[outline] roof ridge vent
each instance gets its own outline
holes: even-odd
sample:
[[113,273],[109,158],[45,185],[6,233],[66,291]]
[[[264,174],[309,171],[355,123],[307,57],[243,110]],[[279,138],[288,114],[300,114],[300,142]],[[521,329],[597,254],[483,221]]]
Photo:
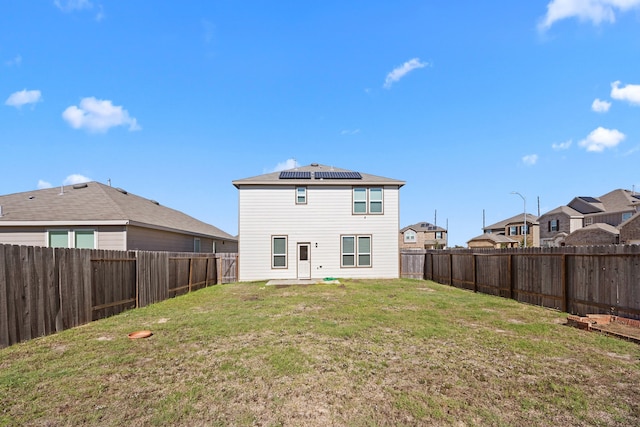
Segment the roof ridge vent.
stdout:
[[118,187],[115,189],[123,194],[127,195],[128,193],[127,191],[119,187]]
[[158,201],[151,199],[150,198],[150,202],[156,205],[160,205]]
[[74,184],[72,188],[75,189],[80,189],[88,187],[88,184],[86,183],[81,183],[77,184]]

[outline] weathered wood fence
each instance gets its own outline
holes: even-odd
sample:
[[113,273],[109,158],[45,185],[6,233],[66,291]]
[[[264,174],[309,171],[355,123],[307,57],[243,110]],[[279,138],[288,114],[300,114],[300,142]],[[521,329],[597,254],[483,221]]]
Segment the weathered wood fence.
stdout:
[[237,254],[201,254],[135,251],[116,251],[73,249],[60,249],[5,245],[0,245],[0,348],[37,337],[54,333],[122,312],[127,309],[144,306],[211,285],[236,281]]
[[401,277],[426,279],[478,292],[510,298],[527,303],[556,309],[574,314],[608,313],[640,320],[640,245],[625,245],[608,246],[480,250],[414,250],[401,252]]

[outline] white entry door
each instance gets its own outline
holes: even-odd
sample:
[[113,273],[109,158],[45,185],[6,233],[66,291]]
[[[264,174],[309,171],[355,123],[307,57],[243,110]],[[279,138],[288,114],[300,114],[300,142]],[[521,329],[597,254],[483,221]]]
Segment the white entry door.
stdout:
[[310,249],[310,243],[298,243],[297,248],[297,275],[298,279],[310,279],[311,277]]

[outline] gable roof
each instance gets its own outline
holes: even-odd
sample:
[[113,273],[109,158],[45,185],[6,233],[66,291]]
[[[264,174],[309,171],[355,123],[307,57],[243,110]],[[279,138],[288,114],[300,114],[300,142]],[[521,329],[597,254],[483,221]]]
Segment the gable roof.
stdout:
[[[403,186],[406,182],[397,180],[335,167],[312,163],[312,164],[291,169],[284,171],[279,171],[233,181],[232,184],[237,188],[243,185],[254,185],[309,186],[320,185],[324,186],[331,185],[395,185],[399,187]],[[327,173],[341,173],[342,177],[338,178],[320,178],[321,175]],[[283,172],[296,172],[285,178],[281,178]],[[304,174],[308,178],[301,178]]]
[[616,189],[597,198],[584,196],[573,198],[567,206],[583,214],[590,214],[620,212],[634,210],[634,206],[640,205],[640,196],[634,192],[622,189]]
[[518,241],[504,235],[492,233],[485,233],[475,237],[469,240],[467,243],[474,241],[490,241],[494,243],[518,243]]
[[583,214],[568,206],[563,205],[556,208],[543,214],[540,218],[545,217],[549,215],[553,215],[558,213],[562,213],[574,218],[583,218],[584,216]]
[[203,222],[181,212],[161,205],[157,202],[133,194],[119,188],[114,188],[95,181],[76,185],[37,190],[0,196],[0,204],[2,211],[0,218],[0,226],[71,225],[134,225],[196,235],[220,238],[226,240],[236,240],[236,238],[212,225]]
[[443,228],[439,226],[426,222],[422,222],[407,226],[401,229],[400,232],[403,233],[408,230],[410,229],[414,231],[441,231],[446,232],[446,229]]
[[[509,218],[490,225],[483,228],[483,230],[491,230],[504,229],[508,224],[515,223],[522,223],[524,216],[524,212]],[[538,217],[532,214],[527,213],[527,223],[538,224]]]

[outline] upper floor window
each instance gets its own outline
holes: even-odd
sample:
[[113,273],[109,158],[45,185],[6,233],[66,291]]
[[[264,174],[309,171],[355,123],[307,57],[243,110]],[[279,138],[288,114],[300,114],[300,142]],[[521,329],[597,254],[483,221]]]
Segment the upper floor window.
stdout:
[[516,226],[510,226],[509,231],[509,235],[517,235],[518,233],[518,227]]
[[353,214],[379,214],[383,213],[383,188],[375,188],[355,187],[353,190]]
[[553,232],[555,231],[559,231],[559,220],[555,219],[548,221],[548,231]]
[[622,213],[622,221],[625,221],[630,218],[634,214],[631,212],[624,212],[626,213]]
[[527,225],[522,225],[524,226],[520,226],[520,234],[524,235],[526,234],[530,234],[528,233],[528,229]]
[[404,242],[411,243],[416,241],[416,232],[412,230],[407,230],[404,234]]
[[305,187],[296,187],[296,204],[306,204],[307,202],[307,188]]
[[443,232],[441,231],[437,231],[435,234],[435,238],[438,239],[442,239],[443,237]]

